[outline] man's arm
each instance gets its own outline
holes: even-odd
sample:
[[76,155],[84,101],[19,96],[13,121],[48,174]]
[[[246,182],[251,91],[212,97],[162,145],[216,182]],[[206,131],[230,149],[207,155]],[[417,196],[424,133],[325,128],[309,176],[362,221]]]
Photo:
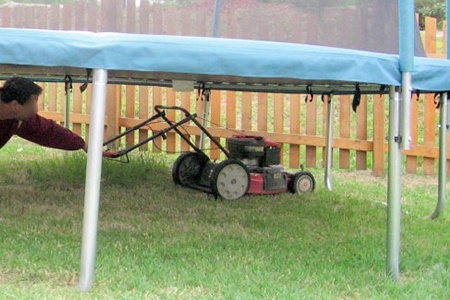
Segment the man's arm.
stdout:
[[87,146],[83,138],[64,127],[59,125],[55,122],[53,120],[47,119],[36,114],[35,116],[23,122],[17,131],[17,135],[25,139],[43,146],[53,148],[65,150],[78,150],[80,149],[87,150]]

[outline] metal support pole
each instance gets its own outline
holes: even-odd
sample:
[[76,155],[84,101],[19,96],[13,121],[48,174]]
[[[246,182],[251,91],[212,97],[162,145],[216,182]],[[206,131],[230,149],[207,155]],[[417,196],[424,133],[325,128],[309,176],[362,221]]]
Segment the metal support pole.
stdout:
[[333,150],[332,146],[334,121],[333,117],[334,113],[334,104],[332,100],[332,95],[328,95],[327,98],[328,103],[327,112],[327,127],[326,150],[326,157],[325,178],[324,176],[325,185],[330,192],[332,188],[332,181],[331,176],[332,170],[333,154]]
[[439,168],[438,191],[438,199],[436,207],[430,218],[434,219],[438,217],[444,209],[446,202],[446,177],[447,167],[447,132],[449,128],[448,121],[448,97],[447,93],[440,94],[440,113],[439,136]]
[[395,87],[390,87],[389,112],[389,154],[388,177],[387,215],[387,272],[396,282],[399,278],[400,241],[401,205],[401,161],[401,143],[399,123],[400,115],[400,105],[399,94],[395,91]]
[[86,176],[84,214],[81,259],[81,267],[79,283],[79,289],[84,292],[89,291],[92,287],[94,280],[94,272],[96,256],[96,250],[100,188],[102,161],[102,153],[104,129],[106,95],[107,77],[107,71],[102,69],[94,69],[93,74],[92,109],[91,114]]
[[[206,128],[210,115],[210,91],[208,90],[204,90],[204,98],[203,113],[202,126]],[[202,131],[200,138],[200,143],[199,148],[203,150],[204,150],[205,146],[205,140],[206,134]]]
[[411,93],[412,89],[411,80],[411,72],[403,72],[402,77],[402,84],[401,107],[401,118],[402,122],[401,123],[402,149],[407,150],[411,148],[411,144],[412,140],[411,135]]
[[411,110],[411,73],[414,69],[414,58],[415,36],[415,19],[414,0],[398,0],[399,37],[399,63],[402,74],[402,112],[401,133],[402,139],[401,143],[402,149],[411,149],[411,134],[410,130],[411,124],[410,120]]

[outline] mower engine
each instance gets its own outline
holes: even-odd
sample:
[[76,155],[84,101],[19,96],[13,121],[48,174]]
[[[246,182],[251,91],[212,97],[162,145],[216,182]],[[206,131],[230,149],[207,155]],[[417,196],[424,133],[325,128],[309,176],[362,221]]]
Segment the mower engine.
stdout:
[[237,135],[227,139],[227,147],[229,151],[230,158],[237,159],[241,161],[247,168],[250,174],[250,186],[247,193],[252,194],[273,194],[286,191],[288,186],[288,176],[284,169],[280,164],[280,155],[281,149],[279,144],[270,141],[258,136]]

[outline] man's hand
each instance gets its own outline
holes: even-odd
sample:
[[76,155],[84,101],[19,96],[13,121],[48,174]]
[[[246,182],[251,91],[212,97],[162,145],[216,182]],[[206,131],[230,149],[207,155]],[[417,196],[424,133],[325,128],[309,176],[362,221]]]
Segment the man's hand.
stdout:
[[117,152],[115,152],[103,151],[102,156],[108,158],[115,158],[119,156]]
[[[117,152],[103,151],[102,154],[103,157],[110,158],[114,158],[119,156]],[[86,142],[82,148],[83,151],[87,153],[88,151],[88,145]]]

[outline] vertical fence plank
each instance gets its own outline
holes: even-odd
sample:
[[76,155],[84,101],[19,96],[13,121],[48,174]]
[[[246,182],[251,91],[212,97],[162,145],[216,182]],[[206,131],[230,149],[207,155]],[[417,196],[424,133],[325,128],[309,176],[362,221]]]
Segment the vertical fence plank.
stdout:
[[383,175],[385,162],[384,164],[385,143],[386,139],[385,128],[385,95],[374,95],[373,100],[373,164],[373,172],[374,176],[379,176]]
[[[348,139],[350,138],[350,111],[351,101],[350,96],[346,95],[339,97],[339,104],[340,102],[339,109],[339,134],[341,138]],[[343,169],[348,169],[350,166],[350,151],[347,149],[339,149],[339,167]],[[357,110],[362,110],[359,106]]]
[[149,6],[149,1],[142,1],[140,2],[139,13],[139,32],[142,34],[147,34],[150,32],[149,25],[149,19],[150,15]]
[[237,37],[236,36],[237,29],[236,31],[237,18],[236,14],[227,14],[227,15],[223,17],[225,25],[226,24],[227,24],[226,29],[226,31],[222,29],[221,32],[221,37],[233,38]]
[[[413,95],[411,102],[411,138],[412,140],[411,145],[417,145],[418,143],[418,133],[419,113],[418,108],[419,108],[417,95]],[[415,174],[417,171],[417,157],[415,156],[407,155],[406,158],[406,172],[411,174]]]
[[[40,101],[38,101],[38,110],[40,111],[44,111],[46,99],[45,95],[48,94],[45,92],[46,88],[46,84],[44,83],[37,83],[42,89],[44,91],[40,97]],[[3,82],[0,82],[1,85],[3,85]]]
[[[286,95],[277,93],[275,94],[274,95],[274,132],[277,133],[283,133],[284,129],[284,96]],[[280,163],[282,164],[284,163],[284,159],[283,150],[284,149],[283,145],[281,145],[280,158]]]
[[[176,133],[172,131],[171,131],[166,134],[167,137],[166,142],[167,153],[175,153],[176,151]],[[174,106],[176,103],[176,93],[173,89],[169,88],[166,89],[167,101],[167,105],[170,106]],[[168,110],[167,113],[168,120],[175,121],[176,117],[174,116],[176,115],[174,110]]]
[[237,96],[235,91],[227,91],[226,94],[226,128],[231,130],[235,130],[236,128],[236,119],[237,115],[236,106],[236,96]]
[[95,16],[95,18],[100,18],[100,28],[97,28],[97,31],[112,32],[117,32],[118,28],[117,23],[122,21],[122,16],[118,14],[117,9],[118,5],[121,5],[121,1],[115,0],[111,0],[107,1],[102,1],[101,4],[100,16]]
[[77,30],[84,30],[86,26],[86,23],[85,18],[86,12],[85,1],[76,1],[78,2],[74,2],[73,6],[74,14],[74,29]]
[[49,13],[49,29],[57,30],[59,29],[60,11],[59,5],[51,5],[51,7]]
[[[125,87],[126,91],[125,96],[126,98],[122,100],[125,102],[125,117],[128,118],[134,119],[135,117],[135,102],[136,104],[135,97],[136,97],[135,92],[135,87],[133,86],[127,86]],[[135,145],[135,138],[134,134],[130,134],[126,136],[126,146],[129,147]]]
[[113,0],[113,2],[111,2],[112,8],[111,8],[114,12],[114,14],[110,16],[111,19],[107,22],[109,23],[111,27],[111,31],[118,32],[127,32],[127,9],[125,6],[127,1]]
[[181,35],[186,36],[192,35],[191,34],[191,22],[192,10],[188,7],[181,12],[182,16],[182,20]]
[[[139,89],[139,119],[148,119],[149,115],[149,101],[148,92],[149,88],[146,86],[140,86]],[[139,130],[139,142],[141,142],[146,139],[148,138],[148,134],[149,132],[147,128],[144,128]],[[140,150],[148,150],[148,144],[145,144],[139,147]]]
[[[368,111],[368,100],[366,95],[361,96],[361,101],[358,109],[356,115],[356,136],[358,140],[365,141],[368,139],[368,133],[367,135],[368,125],[368,121],[367,123],[368,115],[367,117]],[[356,170],[367,170],[367,152],[363,151],[356,151]]]
[[[88,85],[87,89],[84,92],[86,96],[86,113],[89,117],[91,111],[92,97],[91,99],[92,93],[92,85]],[[114,119],[110,121],[106,120],[108,125],[108,122],[114,122],[115,126],[111,129],[116,133],[113,135],[117,135],[119,133],[120,129],[119,124],[118,126],[119,120],[119,116],[117,113],[115,117]],[[118,113],[119,109],[119,101],[115,100],[110,102],[112,103],[111,104],[106,106],[106,110],[111,109],[107,107],[110,106],[114,106],[113,103],[117,107],[116,110]],[[86,140],[89,136],[89,125],[88,123],[85,127],[85,138]],[[118,95],[113,99],[119,99]],[[106,128],[105,136],[108,129],[108,128]],[[117,91],[116,94],[118,93]]]
[[64,30],[71,30],[72,28],[72,21],[73,5],[70,3],[68,3],[62,6],[62,25],[61,29]]
[[[296,94],[292,94],[290,97],[290,117],[289,121],[290,125],[290,134],[299,134],[300,132],[301,108],[300,103],[301,99],[300,95]],[[300,146],[292,144],[289,147],[289,168],[298,168],[300,165]]]
[[167,32],[165,32],[165,34],[170,35],[177,35],[177,19],[176,14],[177,12],[174,6],[166,6],[165,9],[165,17],[162,21],[166,20],[166,22],[165,24],[167,28]]
[[305,26],[304,22],[305,22],[304,18],[305,14],[303,13],[298,13],[292,12],[287,14],[289,19],[288,24],[290,24],[290,29],[289,31],[291,36],[290,39],[293,43],[304,43],[305,37],[304,38],[305,32],[301,29]]
[[196,13],[197,18],[196,22],[197,28],[197,34],[195,35],[205,37],[207,36],[207,12],[204,10],[197,10],[197,15]]
[[23,23],[24,27],[27,28],[36,28],[35,21],[34,13],[34,9],[32,6],[28,6],[24,8],[23,7],[23,11],[25,19]]
[[162,34],[162,26],[163,22],[162,11],[162,4],[155,4],[153,5],[152,6],[153,20],[152,27],[152,31],[149,33],[156,34]]
[[243,16],[240,20],[241,28],[240,27],[241,33],[240,38],[244,39],[248,39],[250,40],[255,39],[256,35],[255,33],[256,27],[254,24],[258,24],[255,15],[249,10],[242,10]]
[[[73,102],[73,106],[72,110],[74,115],[81,115],[83,103],[82,96],[80,89],[80,84],[74,84],[73,87],[72,96]],[[73,122],[73,131],[79,135],[81,136],[82,134],[82,124]],[[69,117],[69,119],[72,123],[72,118]]]
[[[307,100],[306,107],[306,135],[316,136],[317,124],[317,107],[316,98],[311,101]],[[316,168],[316,146],[306,146],[306,167],[312,168]]]
[[267,131],[268,123],[268,94],[266,93],[258,93],[257,96],[257,130],[260,131]]
[[51,112],[56,112],[57,110],[57,84],[55,83],[49,83],[48,88],[48,111]]
[[[120,129],[119,119],[121,115],[120,103],[121,105],[121,87],[118,85],[107,85],[107,99],[108,101],[106,107],[106,139],[109,139],[119,134]],[[91,105],[91,93],[92,85],[88,85],[88,89],[85,91],[87,100],[86,101],[86,110],[89,114],[91,111],[90,107]],[[120,140],[108,146],[113,150],[117,150],[120,145]],[[88,137],[89,128],[87,125],[86,130],[86,137]]]
[[[212,90],[210,98],[211,104],[211,127],[216,127],[220,126],[221,118],[221,92],[216,90]],[[212,160],[219,159],[220,157],[221,152],[219,148],[211,142],[211,151],[210,156]],[[215,135],[215,139],[219,142],[220,142],[220,137],[216,136]]]
[[25,10],[21,8],[17,7],[13,7],[12,10],[14,18],[13,19],[13,27],[20,28],[25,28],[26,26],[26,17]]
[[99,31],[98,25],[97,22],[99,18],[98,15],[98,4],[94,2],[95,3],[90,2],[86,0],[86,11],[87,9],[86,16],[87,20],[86,25],[86,29],[93,32]]
[[[162,104],[162,88],[160,87],[153,87],[153,106],[160,105]],[[158,153],[161,152],[162,146],[162,138],[160,137],[153,139],[152,152]],[[153,135],[159,132],[157,131],[152,131],[152,133]]]
[[36,19],[36,28],[39,29],[46,29],[47,27],[47,13],[48,11],[47,6],[36,6],[34,10],[34,15]]
[[127,1],[126,4],[126,32],[131,33],[136,33],[136,5],[135,1]]
[[252,129],[252,103],[253,93],[251,92],[242,92],[242,110],[241,114],[242,118],[242,130],[249,131],[253,130]]
[[[434,101],[434,95],[430,94],[425,95],[424,112],[424,146],[429,147],[435,147],[436,135],[436,122],[435,124],[436,116],[436,109]],[[435,158],[429,158],[425,157],[423,161],[423,170],[425,175],[431,175],[435,174]]]

